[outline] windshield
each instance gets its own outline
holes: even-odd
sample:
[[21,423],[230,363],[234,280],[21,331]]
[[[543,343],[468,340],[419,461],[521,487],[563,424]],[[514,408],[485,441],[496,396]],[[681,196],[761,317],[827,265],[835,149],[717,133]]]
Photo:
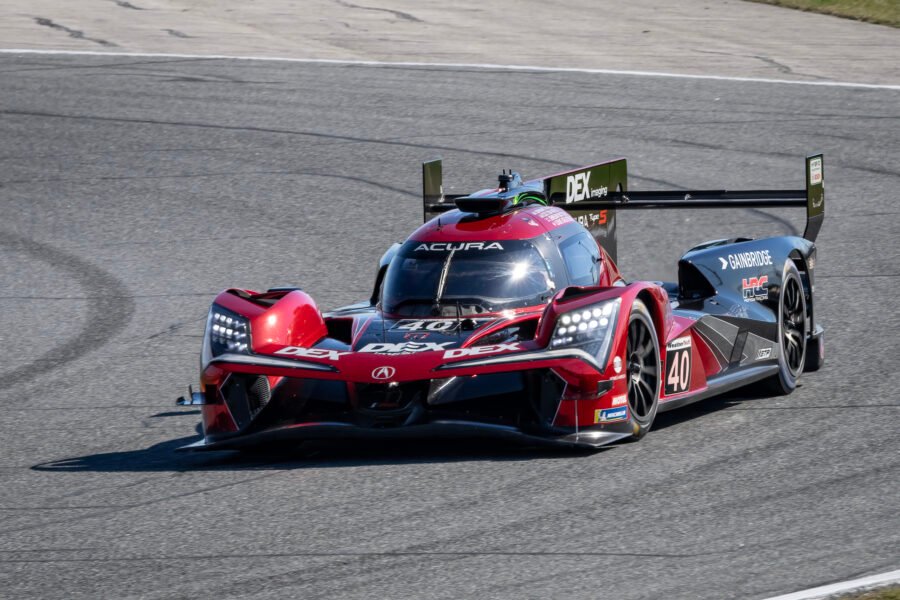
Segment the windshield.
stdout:
[[530,242],[515,240],[494,242],[407,242],[392,261],[385,277],[382,298],[382,308],[386,313],[407,316],[449,316],[478,314],[537,305],[545,302],[551,297],[553,285],[546,262],[536,248]]

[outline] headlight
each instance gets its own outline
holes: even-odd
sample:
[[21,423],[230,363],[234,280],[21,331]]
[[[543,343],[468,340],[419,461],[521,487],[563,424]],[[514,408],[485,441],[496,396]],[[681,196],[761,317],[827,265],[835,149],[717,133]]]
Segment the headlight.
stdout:
[[609,354],[612,336],[617,320],[621,299],[617,298],[563,313],[559,316],[549,346],[554,349],[572,347],[580,348],[597,358],[599,364],[605,365]]
[[205,342],[207,342],[211,358],[226,353],[249,354],[250,332],[248,319],[213,303],[208,316]]

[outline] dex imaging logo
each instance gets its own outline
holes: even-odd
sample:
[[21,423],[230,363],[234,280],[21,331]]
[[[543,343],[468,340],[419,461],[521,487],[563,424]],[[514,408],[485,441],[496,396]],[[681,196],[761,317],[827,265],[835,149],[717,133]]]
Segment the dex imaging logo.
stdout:
[[587,171],[567,176],[566,183],[566,203],[576,202],[590,198],[601,198],[607,195],[608,189],[605,185],[591,190],[590,183],[591,172]]

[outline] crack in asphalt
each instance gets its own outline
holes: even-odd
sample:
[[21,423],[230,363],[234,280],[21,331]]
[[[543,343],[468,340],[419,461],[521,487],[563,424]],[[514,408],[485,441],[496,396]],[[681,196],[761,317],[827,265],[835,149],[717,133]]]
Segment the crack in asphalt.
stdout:
[[82,31],[73,29],[57,23],[50,19],[42,17],[33,17],[36,24],[67,33],[72,38],[93,42],[105,47],[118,47],[117,44],[102,39],[89,37]]
[[796,72],[789,66],[764,55],[748,54],[744,54],[705,50],[695,50],[699,53],[724,56],[754,59],[776,68],[777,71],[783,74],[796,75],[822,81],[828,81],[829,78],[821,76],[804,73]]
[[147,9],[136,6],[124,0],[110,0],[120,7],[129,9],[142,11]]
[[197,36],[192,36],[177,30],[173,29],[163,29],[163,31],[170,35],[174,37],[185,39],[191,39]]
[[375,7],[364,6],[350,3],[343,0],[335,0],[338,5],[347,8],[352,8],[364,10],[391,14],[402,20],[419,23],[423,23],[425,22],[409,13],[401,11],[390,9]]

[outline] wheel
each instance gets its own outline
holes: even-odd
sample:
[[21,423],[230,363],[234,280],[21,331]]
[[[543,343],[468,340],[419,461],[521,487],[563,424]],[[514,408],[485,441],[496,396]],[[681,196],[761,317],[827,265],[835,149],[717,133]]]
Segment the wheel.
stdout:
[[778,361],[779,373],[763,382],[765,390],[775,395],[785,395],[791,393],[796,387],[798,377],[803,371],[806,359],[808,328],[805,297],[799,273],[793,262],[789,260],[785,265],[781,288],[778,299],[778,326],[779,352]]
[[626,377],[628,393],[628,402],[634,429],[633,439],[640,439],[649,431],[657,413],[661,378],[659,345],[654,325],[648,310],[642,301],[634,300],[629,318],[626,355],[627,363]]

